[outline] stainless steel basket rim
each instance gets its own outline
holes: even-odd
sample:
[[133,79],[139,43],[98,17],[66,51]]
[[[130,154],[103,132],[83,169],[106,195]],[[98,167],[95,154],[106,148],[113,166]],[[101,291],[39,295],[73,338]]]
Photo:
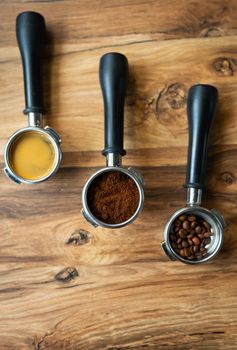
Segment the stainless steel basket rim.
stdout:
[[[60,165],[62,157],[62,153],[61,150],[53,136],[49,133],[51,132],[44,129],[45,128],[30,126],[28,126],[23,128],[19,129],[12,134],[8,140],[5,146],[4,153],[4,159],[5,165],[10,174],[15,178],[20,179],[18,180],[22,183],[31,184],[40,183],[48,179],[56,173]],[[53,146],[55,151],[55,164],[52,171],[48,174],[48,175],[36,180],[28,180],[21,177],[15,173],[12,169],[10,165],[9,158],[9,151],[10,147],[14,141],[19,135],[30,131],[32,131],[36,132],[41,133],[47,136],[52,143]]]
[[[122,227],[135,220],[135,219],[138,215],[142,209],[144,200],[144,191],[142,185],[141,186],[139,179],[132,172],[132,170],[121,167],[115,166],[108,166],[110,167],[105,167],[101,169],[100,169],[91,175],[85,184],[83,188],[82,195],[82,204],[86,214],[88,213],[92,221],[98,226],[109,228],[117,228]],[[139,193],[139,202],[136,210],[132,216],[127,220],[118,224],[108,224],[97,219],[91,212],[87,203],[87,192],[91,184],[95,179],[97,177],[103,173],[107,172],[111,172],[112,171],[116,171],[121,172],[127,175],[131,178],[132,178],[136,185],[138,189]]]

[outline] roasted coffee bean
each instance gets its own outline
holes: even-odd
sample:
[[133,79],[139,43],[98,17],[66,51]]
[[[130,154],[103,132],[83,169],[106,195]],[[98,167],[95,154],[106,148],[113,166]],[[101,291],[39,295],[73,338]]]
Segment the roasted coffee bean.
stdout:
[[182,244],[178,244],[177,247],[180,249],[182,249],[182,247],[183,249]]
[[203,224],[206,229],[210,230],[211,227],[209,223],[205,221],[204,220]]
[[187,231],[184,229],[180,229],[178,232],[178,233],[181,238],[185,238],[187,234]]
[[185,220],[182,225],[183,229],[188,230],[189,230],[190,226],[190,225],[189,221]]
[[207,251],[207,249],[203,247],[201,247],[200,250],[201,253],[205,254]]
[[189,215],[187,218],[188,221],[192,222],[196,221],[196,217],[193,215]]
[[206,231],[206,228],[204,227],[202,227],[201,232],[203,235]]
[[205,235],[201,233],[197,235],[199,236],[198,237],[202,240],[203,240],[204,236]]
[[177,249],[178,247],[176,243],[174,242],[172,242],[171,245],[173,248],[173,249]]
[[177,244],[180,244],[182,242],[182,238],[179,237],[177,240]]
[[187,215],[181,215],[181,217],[180,215],[178,219],[181,221],[185,221],[187,217],[185,216]]
[[187,248],[189,246],[188,242],[184,240],[185,241],[182,241],[181,245],[182,243],[182,247]]
[[177,238],[175,234],[171,234],[170,237],[171,241],[176,242],[177,240]]
[[185,256],[184,249],[181,249],[179,253],[180,253],[181,256]]
[[177,219],[176,221],[175,219],[174,225],[177,226],[181,226],[181,221]]
[[197,222],[196,221],[192,221],[190,225],[193,230],[197,225]]
[[195,234],[191,233],[187,235],[187,238],[190,239],[194,237],[194,235]]
[[193,248],[193,252],[195,253],[199,252],[200,249],[198,245],[195,245]]
[[196,257],[193,255],[189,256],[188,257],[189,260],[192,260]]
[[192,238],[192,242],[193,241],[195,245],[200,245],[201,243],[200,239],[199,238],[195,236],[195,237]]
[[189,248],[184,248],[184,253],[186,257],[188,257],[192,255],[192,254]]
[[197,226],[195,229],[195,233],[197,234],[201,233],[202,229],[202,227],[201,226]]
[[209,232],[205,232],[204,235],[205,238],[209,238],[211,235],[211,233]]
[[203,245],[207,245],[210,244],[211,240],[210,236],[209,238],[205,238],[203,242],[205,244]]
[[179,231],[180,227],[178,226],[176,226],[174,230],[175,232]]
[[192,240],[190,239],[188,239],[188,242],[191,247],[193,244],[194,244]]

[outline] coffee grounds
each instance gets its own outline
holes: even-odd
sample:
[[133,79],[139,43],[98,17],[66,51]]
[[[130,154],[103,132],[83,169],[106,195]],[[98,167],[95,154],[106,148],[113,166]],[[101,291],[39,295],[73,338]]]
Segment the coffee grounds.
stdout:
[[87,197],[88,205],[91,212],[96,218],[105,223],[112,224],[119,224],[129,219],[135,212],[139,203],[139,192],[136,183],[127,175],[119,171],[109,171],[111,172],[106,172],[100,175],[93,181],[88,190]]

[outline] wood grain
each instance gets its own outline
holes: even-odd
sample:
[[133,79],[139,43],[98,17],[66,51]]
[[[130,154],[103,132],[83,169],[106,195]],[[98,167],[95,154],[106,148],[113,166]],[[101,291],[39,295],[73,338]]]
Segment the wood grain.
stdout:
[[[22,68],[15,37],[15,16],[23,10],[35,10],[45,15],[48,29],[47,49],[45,53],[44,93],[46,110],[45,122],[56,128],[63,140],[62,146],[64,154],[62,167],[54,178],[37,186],[17,185],[9,181],[2,171],[0,175],[1,192],[0,201],[0,350],[45,349],[115,350],[142,349],[174,350],[208,350],[237,349],[237,241],[236,237],[237,223],[237,72],[237,5],[235,0],[191,1],[186,0],[148,1],[141,0],[93,1],[84,0],[40,1],[0,1],[0,21],[1,25],[0,48],[0,163],[3,168],[4,145],[13,131],[26,125],[26,118],[20,113],[24,106]],[[124,157],[124,166],[131,165],[140,171],[145,181],[145,208],[136,221],[129,226],[118,230],[94,229],[80,216],[82,186],[90,175],[106,163],[100,151],[103,147],[103,108],[98,76],[98,67],[100,56],[109,51],[118,51],[127,55],[130,66],[130,77],[126,104],[125,141],[128,156]],[[217,117],[211,134],[206,184],[207,188],[203,204],[209,208],[216,207],[224,214],[227,224],[223,249],[216,260],[203,266],[188,266],[167,260],[160,247],[167,218],[186,201],[183,185],[185,178],[188,134],[186,112],[186,99],[189,86],[197,82],[214,84],[218,87],[220,96]]]

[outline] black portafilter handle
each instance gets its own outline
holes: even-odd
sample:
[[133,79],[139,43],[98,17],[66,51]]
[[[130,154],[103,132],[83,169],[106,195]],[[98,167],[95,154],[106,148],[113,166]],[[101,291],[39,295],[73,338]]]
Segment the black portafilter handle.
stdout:
[[16,19],[16,30],[17,40],[21,55],[23,67],[25,96],[25,105],[24,114],[28,114],[30,112],[41,113],[43,112],[42,97],[42,60],[46,29],[44,17],[40,14],[35,12],[23,12],[18,15]]
[[102,56],[100,62],[99,73],[100,83],[102,91],[104,104],[104,123],[105,121],[104,131],[105,147],[102,153],[105,157],[108,153],[120,154],[122,156],[126,154],[126,152],[123,147],[124,129],[124,109],[126,90],[128,75],[128,61],[126,57],[120,53],[112,52],[113,53],[108,53]]
[[191,87],[188,94],[187,108],[189,131],[188,159],[186,181],[186,187],[200,189],[204,188],[206,168],[208,149],[208,143],[209,133],[215,114],[218,97],[218,92],[215,86],[198,84]]

